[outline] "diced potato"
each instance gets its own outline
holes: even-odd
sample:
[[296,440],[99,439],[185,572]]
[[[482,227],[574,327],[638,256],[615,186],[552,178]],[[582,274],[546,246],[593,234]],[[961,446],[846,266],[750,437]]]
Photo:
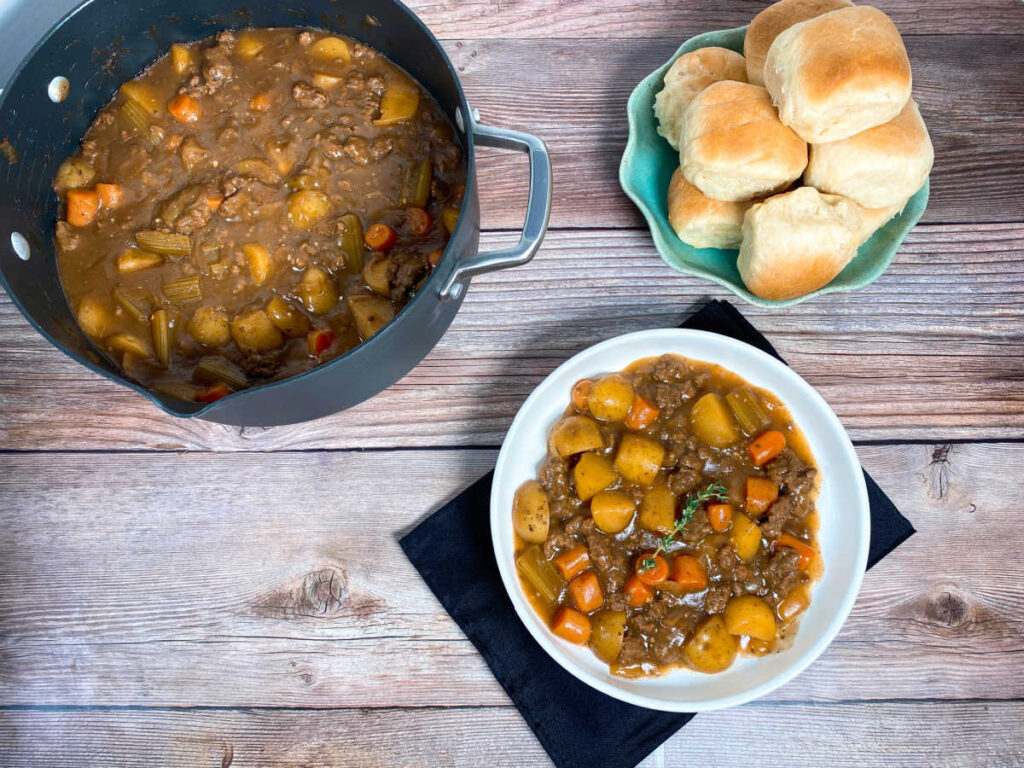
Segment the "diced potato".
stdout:
[[269,279],[272,269],[272,261],[269,253],[265,247],[260,243],[256,242],[250,242],[242,245],[243,252],[248,262],[251,278],[254,284],[258,285],[262,285]]
[[788,595],[780,601],[776,609],[777,616],[783,624],[789,623],[809,607],[810,601],[810,596],[808,588],[806,584],[802,584],[792,589]]
[[56,190],[60,193],[70,189],[78,189],[90,187],[95,180],[96,172],[92,165],[79,156],[68,158],[62,163],[57,172],[54,185]]
[[592,629],[590,644],[598,656],[608,663],[614,663],[620,653],[625,631],[626,615],[624,611],[601,610],[591,617]]
[[731,635],[752,637],[767,642],[772,642],[776,637],[776,623],[772,610],[764,600],[755,595],[745,594],[730,599],[725,608],[723,618],[727,630]]
[[760,546],[762,534],[760,528],[744,514],[736,512],[733,517],[733,525],[731,533],[734,548],[738,556],[744,560],[750,560],[756,555]]
[[685,645],[685,654],[691,665],[699,671],[709,673],[721,672],[731,666],[737,654],[738,643],[735,637],[729,633],[721,616],[715,615],[706,620],[687,641]]
[[693,431],[700,440],[714,447],[725,447],[734,443],[740,438],[740,434],[726,405],[720,396],[714,393],[708,393],[699,399],[692,407],[690,417]]
[[125,97],[141,107],[150,117],[160,117],[163,112],[163,101],[155,89],[148,84],[132,79],[121,86],[120,91]]
[[95,338],[103,338],[112,333],[117,325],[112,311],[99,300],[93,297],[86,297],[80,302],[76,317],[79,325],[86,334]]
[[236,316],[231,322],[231,335],[242,352],[253,353],[267,352],[280,347],[284,341],[279,329],[272,323],[268,314],[262,309],[256,309]]
[[116,265],[119,273],[126,274],[163,265],[164,257],[158,254],[150,253],[141,249],[133,247],[129,247],[116,257]]
[[312,76],[311,81],[314,86],[323,90],[330,90],[338,86],[343,82],[343,78],[325,73],[321,72],[314,72]]
[[348,44],[342,39],[334,36],[330,36],[320,39],[311,45],[308,50],[308,55],[313,58],[322,59],[339,59],[347,63],[351,61],[351,56]]
[[635,511],[635,502],[631,496],[621,491],[605,490],[596,494],[591,500],[590,507],[592,516],[597,527],[607,533],[616,533],[622,530],[630,523]]
[[381,330],[395,315],[394,307],[390,301],[384,297],[375,295],[365,294],[347,297],[346,302],[355,322],[361,340],[366,340]]
[[204,345],[218,347],[228,344],[231,340],[231,325],[230,320],[226,312],[212,307],[200,307],[192,315],[189,321],[188,330],[195,340]]
[[403,75],[397,76],[390,79],[380,103],[380,117],[373,122],[375,126],[387,126],[411,119],[415,116],[418,110],[420,95],[418,86]]
[[111,335],[106,340],[106,344],[110,349],[130,355],[134,355],[140,358],[148,358],[152,357],[151,351],[145,342],[134,334],[122,331]]
[[284,299],[278,296],[274,296],[267,303],[266,310],[271,320],[287,337],[303,337],[310,331],[310,322],[304,314]]
[[597,493],[609,487],[615,483],[618,477],[609,460],[598,453],[588,452],[581,456],[573,470],[576,494],[582,501],[587,501]]
[[307,269],[296,289],[297,295],[304,306],[315,315],[321,315],[330,311],[338,303],[338,291],[333,279],[323,268],[313,266]]
[[550,521],[550,511],[548,497],[543,487],[535,480],[531,480],[524,483],[516,492],[513,507],[513,526],[516,533],[525,541],[531,543],[542,543],[547,539]]
[[391,285],[390,275],[392,260],[388,255],[378,254],[365,263],[362,272],[363,279],[372,290],[383,296],[389,296]]
[[645,436],[630,433],[622,437],[615,459],[614,465],[621,475],[631,482],[646,486],[650,486],[655,479],[660,469],[665,450],[664,446],[652,439]]
[[237,37],[235,48],[235,53],[243,58],[255,58],[265,47],[267,42],[266,38],[255,32],[241,32]]
[[629,412],[633,401],[634,393],[633,387],[629,380],[618,374],[611,374],[596,381],[587,401],[590,412],[593,416],[601,420],[621,422],[625,419]]
[[281,177],[269,161],[261,157],[250,157],[238,161],[232,166],[232,170],[241,175],[250,176],[270,186],[280,183]]
[[562,458],[587,451],[605,448],[605,442],[598,426],[591,418],[581,415],[574,415],[563,418],[552,427],[550,439],[550,445],[558,455]]
[[325,194],[319,191],[310,189],[303,189],[289,195],[286,203],[290,225],[294,228],[299,229],[310,230],[331,212],[331,201]]
[[277,171],[282,176],[286,176],[291,172],[297,161],[294,155],[294,146],[292,140],[285,136],[271,136],[263,145],[267,155]]
[[193,65],[191,50],[185,44],[176,43],[171,46],[171,61],[173,70],[177,75],[182,76],[191,70]]
[[639,519],[640,523],[645,529],[662,534],[667,534],[674,530],[676,510],[676,496],[664,482],[657,482],[646,490],[640,504]]
[[460,213],[460,209],[453,207],[445,207],[442,212],[442,220],[446,230],[449,234],[453,234],[457,225]]

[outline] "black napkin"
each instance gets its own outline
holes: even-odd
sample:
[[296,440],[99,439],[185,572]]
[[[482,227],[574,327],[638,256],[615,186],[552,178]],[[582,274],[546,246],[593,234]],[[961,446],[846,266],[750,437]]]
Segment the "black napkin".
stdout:
[[[492,473],[487,474],[400,540],[401,547],[430,588],[481,655],[558,768],[631,768],[693,718],[692,714],[665,713],[626,704],[590,688],[560,667],[538,646],[516,614],[502,584],[493,553],[488,519]],[[866,473],[872,525],[868,568],[874,565],[915,532],[912,526]],[[773,346],[728,302],[711,301],[681,326],[720,333],[746,342],[778,358]]]

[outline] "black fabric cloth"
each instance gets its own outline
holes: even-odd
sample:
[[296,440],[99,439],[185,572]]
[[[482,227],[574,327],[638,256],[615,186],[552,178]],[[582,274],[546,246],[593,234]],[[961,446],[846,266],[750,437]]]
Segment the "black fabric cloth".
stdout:
[[[489,525],[489,505],[492,473],[487,474],[400,539],[401,547],[436,596],[478,651],[558,768],[631,768],[692,719],[692,714],[665,713],[626,704],[590,688],[557,665],[534,640],[519,619],[505,591],[494,558]],[[911,525],[866,473],[872,525],[868,568],[878,562],[915,532]],[[779,358],[771,344],[728,302],[712,301],[683,323],[682,327],[721,333],[746,342]]]

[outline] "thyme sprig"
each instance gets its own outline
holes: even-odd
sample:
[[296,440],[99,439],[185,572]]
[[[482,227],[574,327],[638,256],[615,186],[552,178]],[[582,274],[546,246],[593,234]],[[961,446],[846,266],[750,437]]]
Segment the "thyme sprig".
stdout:
[[659,540],[659,546],[651,556],[645,558],[641,563],[640,572],[645,572],[652,569],[656,566],[655,557],[668,548],[675,542],[675,538],[692,519],[698,509],[704,504],[710,501],[725,501],[728,497],[728,491],[725,486],[720,483],[713,483],[701,491],[688,497],[687,501],[679,517],[674,524],[673,530]]

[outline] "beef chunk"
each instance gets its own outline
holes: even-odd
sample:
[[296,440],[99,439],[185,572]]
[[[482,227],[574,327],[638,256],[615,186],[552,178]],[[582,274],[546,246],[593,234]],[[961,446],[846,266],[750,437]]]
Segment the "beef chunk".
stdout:
[[325,107],[330,103],[330,99],[327,93],[305,81],[298,81],[293,85],[292,92],[292,98],[298,105],[304,108],[321,109]]

